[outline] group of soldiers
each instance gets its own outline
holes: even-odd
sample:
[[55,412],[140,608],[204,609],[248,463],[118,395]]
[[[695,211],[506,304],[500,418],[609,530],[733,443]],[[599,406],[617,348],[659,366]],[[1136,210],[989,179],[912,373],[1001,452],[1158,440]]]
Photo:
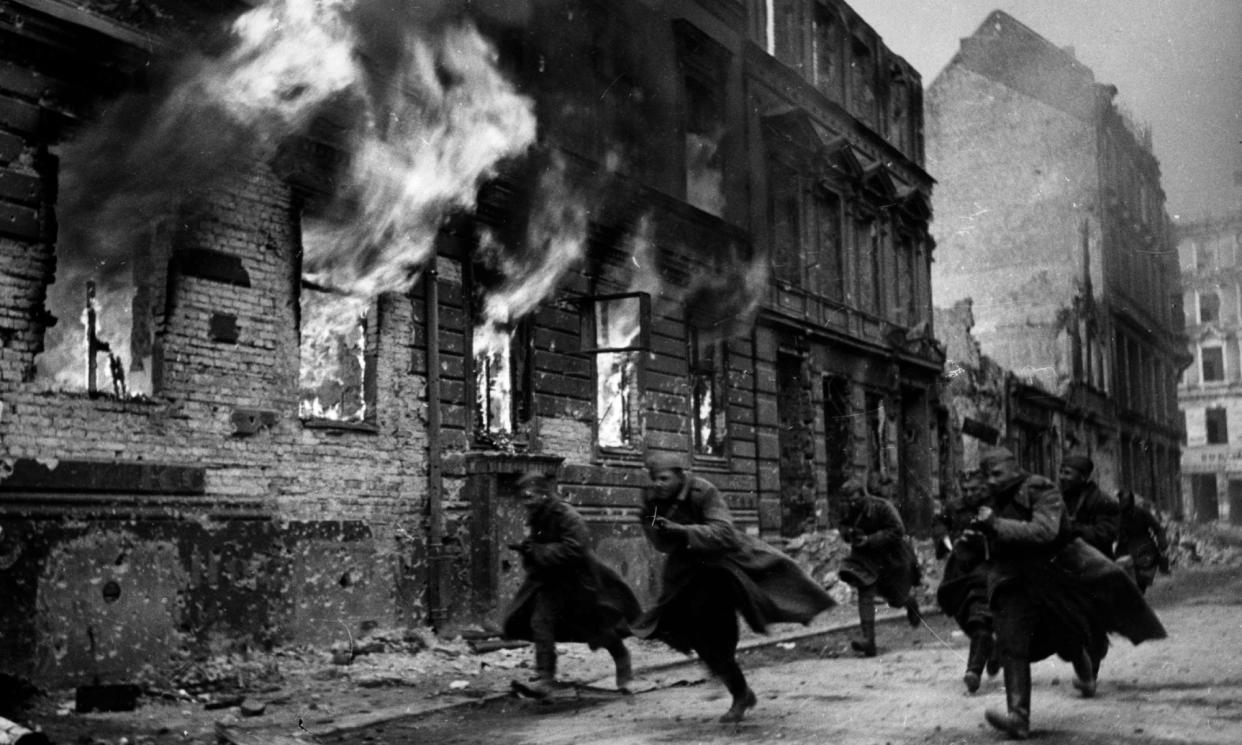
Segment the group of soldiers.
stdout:
[[[1085,698],[1094,695],[1110,632],[1136,643],[1165,637],[1165,631],[1142,595],[1157,570],[1166,570],[1164,535],[1157,520],[1129,492],[1112,499],[1091,482],[1092,462],[1084,456],[1066,456],[1057,482],[1020,470],[1011,451],[995,448],[981,454],[979,471],[965,477],[961,499],[948,502],[938,520],[938,557],[948,559],[936,600],[971,639],[964,685],[973,694],[985,673],[1003,672],[1008,708],[985,712],[987,722],[1010,737],[1025,740],[1030,730],[1031,663],[1056,654],[1074,666],[1074,686]],[[658,640],[679,651],[694,654],[723,682],[733,699],[721,722],[739,722],[758,701],[737,661],[740,616],[758,633],[773,623],[805,623],[837,603],[787,555],[735,526],[725,501],[712,483],[690,472],[682,456],[662,452],[647,459],[650,484],[636,517],[652,546],[665,555],[661,588],[655,605],[644,611],[624,578],[593,555],[585,522],[544,474],[528,474],[517,481],[528,513],[528,538],[510,547],[520,553],[528,576],[505,614],[505,636],[534,642],[535,678],[513,683],[519,693],[543,699],[556,687],[556,642],[580,642],[609,651],[615,663],[617,689],[627,690],[634,673],[624,640],[629,635]],[[875,604],[878,598],[904,611],[915,628],[923,621],[914,593],[923,577],[900,516],[881,482],[867,485],[852,479],[843,486],[839,531],[851,550],[838,575],[856,590],[861,636],[850,644],[861,657],[876,657]]]

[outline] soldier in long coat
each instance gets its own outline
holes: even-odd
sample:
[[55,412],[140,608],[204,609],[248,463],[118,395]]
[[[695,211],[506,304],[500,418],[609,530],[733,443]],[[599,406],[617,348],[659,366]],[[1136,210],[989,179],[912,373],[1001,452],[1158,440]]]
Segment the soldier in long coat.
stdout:
[[989,600],[1006,689],[1008,711],[986,710],[985,719],[994,727],[1019,740],[1029,737],[1031,680],[1030,664],[1054,654],[1072,662],[1078,677],[1074,683],[1086,696],[1094,692],[1093,670],[1083,650],[1102,657],[1110,632],[1122,634],[1134,643],[1166,637],[1165,630],[1124,571],[1084,541],[1070,536],[1063,500],[1054,485],[1045,478],[1020,470],[1012,453],[1003,447],[986,451],[980,460],[994,504],[981,508],[972,528],[987,535],[990,559],[988,580]]
[[659,600],[634,627],[637,636],[658,639],[681,652],[695,652],[713,674],[722,679],[732,697],[732,705],[720,721],[737,722],[758,702],[735,658],[739,632],[737,617],[739,612],[753,630],[763,633],[769,624],[780,622],[806,623],[836,602],[786,555],[735,528],[728,506],[713,484],[687,471],[683,457],[661,452],[648,458],[648,471],[653,484],[638,515],[645,533],[655,549],[666,554]]
[[1120,528],[1116,551],[1118,563],[1127,569],[1143,594],[1151,585],[1157,571],[1169,573],[1169,565],[1167,555],[1168,541],[1165,529],[1146,504],[1141,503],[1132,491],[1123,491],[1119,494],[1120,510]]
[[939,519],[951,543],[941,582],[937,590],[937,601],[943,612],[954,619],[971,641],[963,680],[969,693],[977,692],[985,667],[992,676],[998,671],[993,655],[994,646],[991,611],[988,605],[987,580],[988,573],[986,544],[981,535],[969,529],[980,507],[989,504],[982,476],[977,470],[965,475],[962,484],[962,498],[948,501]]
[[631,588],[616,571],[599,561],[590,549],[590,537],[585,522],[573,507],[559,497],[550,478],[535,473],[523,475],[518,482],[528,517],[528,537],[512,548],[520,552],[527,575],[505,614],[504,627],[505,637],[534,641],[536,678],[531,682],[514,681],[517,691],[542,699],[554,688],[557,663],[556,642],[584,642],[594,649],[604,647],[615,660],[617,689],[626,690],[632,678],[631,659],[623,639],[631,634],[630,623],[637,620],[642,610]]
[[917,628],[921,617],[913,590],[921,581],[921,575],[913,549],[906,537],[904,525],[895,507],[886,499],[870,496],[858,481],[850,479],[842,487],[845,505],[839,528],[842,538],[851,545],[851,553],[842,563],[839,574],[842,580],[856,588],[861,638],[851,642],[852,648],[862,656],[872,657],[877,654],[875,639],[875,602],[878,595],[894,608],[905,608],[910,625]]
[[1058,485],[1065,503],[1069,531],[1072,536],[1080,538],[1109,558],[1114,558],[1113,547],[1118,537],[1120,525],[1120,507],[1116,499],[1101,490],[1091,478],[1094,468],[1093,462],[1089,457],[1081,455],[1068,455],[1063,460],[1058,473]]

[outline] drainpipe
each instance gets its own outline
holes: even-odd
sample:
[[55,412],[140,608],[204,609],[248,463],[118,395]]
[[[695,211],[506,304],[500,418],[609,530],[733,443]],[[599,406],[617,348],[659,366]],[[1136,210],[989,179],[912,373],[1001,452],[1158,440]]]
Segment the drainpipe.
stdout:
[[439,438],[441,426],[440,393],[441,388],[439,344],[438,273],[433,260],[432,264],[424,273],[424,294],[426,306],[426,376],[428,455],[428,546],[427,599],[431,626],[437,630],[443,625],[446,614],[443,592],[443,567],[445,559],[443,540],[442,468]]

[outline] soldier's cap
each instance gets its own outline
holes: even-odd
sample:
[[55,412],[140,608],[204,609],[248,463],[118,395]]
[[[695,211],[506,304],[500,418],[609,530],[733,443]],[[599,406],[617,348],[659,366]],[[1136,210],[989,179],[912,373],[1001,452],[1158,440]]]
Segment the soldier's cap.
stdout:
[[665,451],[658,451],[648,455],[646,459],[646,467],[650,473],[654,474],[660,471],[674,469],[684,471],[687,467],[684,455],[677,453]]
[[1085,476],[1091,474],[1094,468],[1093,461],[1086,455],[1066,455],[1062,460],[1062,466],[1072,468],[1078,471]]
[[1016,458],[1012,451],[1004,447],[992,447],[982,452],[979,459],[979,464],[980,468],[986,468],[993,465],[1009,461],[1014,461]]
[[865,494],[866,490],[864,485],[861,480],[851,477],[844,482],[840,488],[842,494],[848,496],[861,493]]
[[536,471],[528,471],[520,476],[516,482],[516,486],[520,489],[528,488],[536,491],[547,492],[551,492],[553,488],[553,481],[551,477],[543,473]]

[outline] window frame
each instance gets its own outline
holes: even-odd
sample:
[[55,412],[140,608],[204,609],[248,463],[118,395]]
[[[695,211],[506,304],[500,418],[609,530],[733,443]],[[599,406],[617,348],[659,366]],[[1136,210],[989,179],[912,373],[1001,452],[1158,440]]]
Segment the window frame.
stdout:
[[[1228,410],[1224,407],[1219,406],[1215,407],[1204,407],[1205,441],[1209,445],[1229,445],[1228,424]],[[1213,420],[1216,413],[1220,413],[1215,427]],[[1221,437],[1213,438],[1214,431]]]
[[[725,338],[704,339],[702,331],[692,325],[687,325],[687,367],[689,382],[692,451],[696,459],[719,461],[727,459],[730,447],[728,407],[729,399],[729,361],[728,342]],[[715,434],[715,452],[706,449],[700,439],[703,419],[700,408],[699,383],[706,380],[713,396],[713,430]],[[702,351],[710,347],[710,360],[704,361]]]
[[359,419],[338,419],[322,416],[304,415],[302,411],[302,344],[305,319],[302,307],[304,293],[309,290],[326,294],[348,297],[348,293],[316,283],[298,272],[298,311],[297,318],[298,356],[297,417],[304,427],[323,429],[348,429],[378,431],[378,369],[381,342],[380,321],[383,296],[365,299],[365,312],[360,318],[363,366],[359,383],[363,414]]
[[[642,433],[644,421],[643,396],[646,387],[644,358],[650,352],[651,296],[643,291],[586,296],[580,300],[580,353],[591,356],[592,418],[592,440],[597,456],[632,456],[638,454],[642,445]],[[633,355],[635,379],[633,383],[635,408],[624,420],[637,431],[618,445],[601,443],[600,356],[605,354]],[[638,298],[638,332],[633,344],[621,347],[599,346],[597,308],[601,302]]]

